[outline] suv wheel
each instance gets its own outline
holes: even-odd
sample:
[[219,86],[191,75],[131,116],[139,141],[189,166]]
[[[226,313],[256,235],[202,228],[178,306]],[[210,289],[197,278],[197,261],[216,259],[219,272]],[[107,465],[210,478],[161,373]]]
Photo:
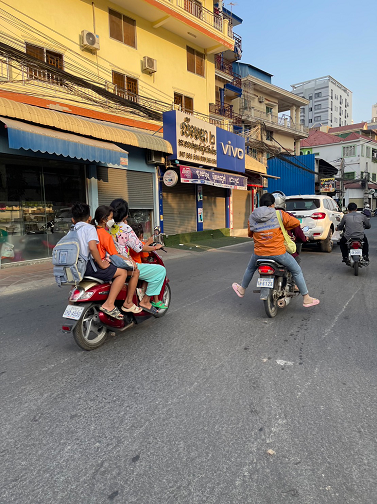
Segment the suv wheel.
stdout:
[[332,235],[333,233],[331,229],[330,228],[328,235],[326,239],[320,242],[320,247],[322,252],[330,253],[332,251],[333,247]]

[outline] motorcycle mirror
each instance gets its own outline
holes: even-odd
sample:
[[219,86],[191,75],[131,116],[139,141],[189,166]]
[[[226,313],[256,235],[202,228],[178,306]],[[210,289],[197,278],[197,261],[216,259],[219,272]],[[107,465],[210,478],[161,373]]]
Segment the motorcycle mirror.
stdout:
[[154,235],[162,233],[161,232],[161,228],[158,226],[157,225],[154,229]]

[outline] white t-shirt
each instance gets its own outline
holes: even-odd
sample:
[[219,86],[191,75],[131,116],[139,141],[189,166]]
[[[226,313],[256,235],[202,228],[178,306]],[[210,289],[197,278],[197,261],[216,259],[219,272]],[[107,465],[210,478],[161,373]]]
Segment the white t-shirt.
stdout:
[[93,240],[99,243],[98,235],[95,226],[84,222],[78,222],[75,226],[77,231],[80,244],[80,251],[83,256],[87,259],[90,253],[89,248],[89,242]]

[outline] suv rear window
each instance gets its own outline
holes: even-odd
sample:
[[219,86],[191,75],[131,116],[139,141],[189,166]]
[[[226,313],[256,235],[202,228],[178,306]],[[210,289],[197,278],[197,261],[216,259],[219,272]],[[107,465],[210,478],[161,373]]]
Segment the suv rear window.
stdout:
[[287,199],[286,202],[286,210],[288,211],[303,210],[303,211],[308,210],[314,210],[320,207],[320,200],[318,199],[306,199],[298,198],[296,199]]

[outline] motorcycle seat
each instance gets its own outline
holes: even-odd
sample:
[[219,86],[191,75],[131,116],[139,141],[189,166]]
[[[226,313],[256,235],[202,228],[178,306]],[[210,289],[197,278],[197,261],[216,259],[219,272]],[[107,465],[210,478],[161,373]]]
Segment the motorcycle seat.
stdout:
[[277,261],[276,260],[268,259],[258,259],[257,262],[257,264],[264,263],[272,263],[276,265],[280,268],[285,268],[285,266]]
[[94,281],[99,284],[103,284],[105,283],[104,281],[94,277],[88,276],[84,276],[83,279],[83,281],[87,280],[92,281]]

